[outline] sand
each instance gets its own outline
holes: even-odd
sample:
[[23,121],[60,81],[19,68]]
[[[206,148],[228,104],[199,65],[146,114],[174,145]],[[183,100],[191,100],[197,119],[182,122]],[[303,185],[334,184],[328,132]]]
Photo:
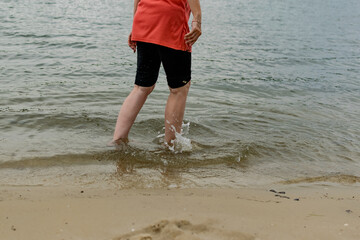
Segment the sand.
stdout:
[[0,186],[0,240],[10,240],[73,239],[162,240],[214,240],[281,239],[360,239],[360,190],[354,187],[316,186],[299,187],[282,185],[273,187],[274,193],[269,187],[257,188],[223,189],[138,189],[128,190],[83,188],[77,187],[7,186]]

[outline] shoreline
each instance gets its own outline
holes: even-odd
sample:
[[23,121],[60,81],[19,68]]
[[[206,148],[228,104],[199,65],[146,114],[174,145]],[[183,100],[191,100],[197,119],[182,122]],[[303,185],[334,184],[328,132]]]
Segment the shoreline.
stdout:
[[344,186],[323,186],[315,185],[303,187],[278,185],[271,188],[266,187],[226,189],[222,188],[174,189],[135,189],[125,190],[59,186],[55,187],[33,186],[0,186],[0,236],[4,239],[38,239],[127,239],[131,240],[184,239],[190,240],[209,239],[309,239],[360,239],[360,193],[353,188]]

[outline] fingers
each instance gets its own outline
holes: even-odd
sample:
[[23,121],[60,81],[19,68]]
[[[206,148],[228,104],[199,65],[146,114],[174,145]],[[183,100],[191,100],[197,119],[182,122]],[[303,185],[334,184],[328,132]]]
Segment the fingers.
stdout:
[[132,49],[135,54],[136,50],[136,42],[132,42],[132,43],[133,44],[129,45],[131,49]]
[[187,34],[185,36],[185,40],[186,44],[190,45],[191,46],[195,43],[202,33],[201,30],[201,25],[199,23],[195,22],[193,22],[192,26],[192,30]]
[[131,32],[128,38],[128,44],[130,48],[134,51],[135,54],[136,50],[136,42],[131,40],[132,35]]
[[197,30],[198,29],[193,29],[191,32],[186,35],[185,36],[185,40],[186,44],[191,45],[193,45],[197,40],[200,36],[201,35],[201,31]]

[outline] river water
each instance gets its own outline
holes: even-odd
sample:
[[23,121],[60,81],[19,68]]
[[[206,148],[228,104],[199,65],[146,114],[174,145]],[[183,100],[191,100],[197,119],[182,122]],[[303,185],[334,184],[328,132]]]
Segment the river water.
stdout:
[[356,0],[259,0],[255,1],[237,0],[201,1],[203,14],[203,34],[193,49],[192,83],[184,120],[184,133],[179,139],[184,145],[175,152],[164,148],[161,143],[165,105],[168,93],[164,72],[162,70],[156,87],[141,111],[131,132],[129,145],[119,150],[106,145],[111,139],[119,108],[133,85],[136,66],[136,56],[126,44],[132,21],[132,1],[118,0],[20,0],[16,1],[0,0],[0,185],[49,185],[68,184],[98,186],[115,186],[120,188],[229,186],[251,186],[277,183],[292,184],[306,184],[311,182],[360,185],[360,2]]

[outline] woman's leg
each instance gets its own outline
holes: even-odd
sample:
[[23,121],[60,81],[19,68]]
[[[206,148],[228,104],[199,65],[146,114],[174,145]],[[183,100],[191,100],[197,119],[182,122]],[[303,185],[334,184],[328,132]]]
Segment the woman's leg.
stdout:
[[165,112],[165,141],[167,144],[172,145],[171,141],[175,139],[175,130],[180,133],[185,110],[186,101],[188,93],[190,86],[190,81],[186,85],[178,88],[170,88],[170,93],[167,102]]
[[135,85],[133,89],[124,102],[120,110],[116,124],[113,138],[113,142],[123,139],[127,139],[130,130],[138,114],[146,100],[148,96],[152,91],[156,85],[149,87],[143,87]]

